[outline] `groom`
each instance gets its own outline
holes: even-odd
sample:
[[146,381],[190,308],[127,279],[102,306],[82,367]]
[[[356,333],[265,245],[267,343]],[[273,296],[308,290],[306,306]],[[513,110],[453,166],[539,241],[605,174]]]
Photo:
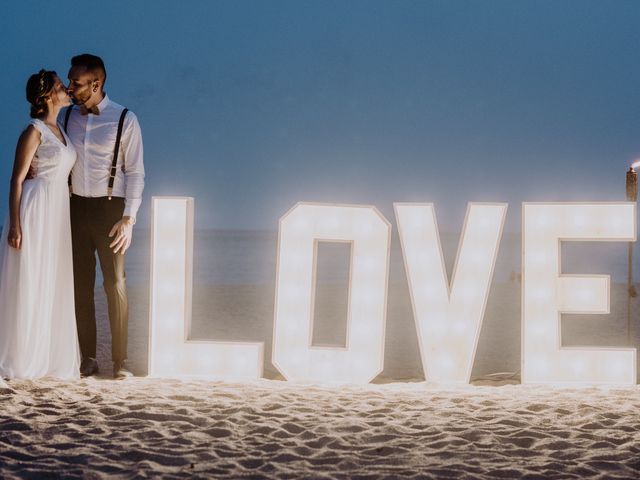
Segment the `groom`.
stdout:
[[109,99],[104,90],[106,71],[102,59],[89,53],[72,57],[68,78],[68,92],[74,103],[62,115],[62,123],[77,153],[77,160],[69,178],[73,258],[75,309],[82,360],[80,372],[83,377],[99,373],[96,357],[96,325],[94,291],[97,253],[104,281],[103,286],[106,293],[112,341],[113,377],[120,379],[133,376],[127,367],[128,304],[125,280],[125,253],[131,242],[133,228],[140,205],[144,184],[143,147],[140,127],[136,115]]

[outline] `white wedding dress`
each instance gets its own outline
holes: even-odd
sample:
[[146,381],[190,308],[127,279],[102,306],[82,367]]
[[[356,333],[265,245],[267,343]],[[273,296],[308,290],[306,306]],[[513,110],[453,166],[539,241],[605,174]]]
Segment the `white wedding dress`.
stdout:
[[41,143],[36,152],[37,172],[35,178],[24,181],[20,210],[22,245],[20,250],[10,247],[7,242],[9,219],[7,215],[0,238],[0,378],[35,378],[49,376],[68,379],[79,378],[80,355],[75,318],[69,202],[67,178],[77,156],[67,136],[63,133],[67,145],[62,143],[42,121],[34,119],[31,123],[41,134]]

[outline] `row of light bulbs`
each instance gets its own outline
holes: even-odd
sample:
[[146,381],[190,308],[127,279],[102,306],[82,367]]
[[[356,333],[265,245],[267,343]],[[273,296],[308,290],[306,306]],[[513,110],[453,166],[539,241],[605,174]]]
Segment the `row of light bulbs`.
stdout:
[[[299,203],[280,219],[272,362],[287,380],[306,382],[368,383],[383,370],[391,225],[374,206]],[[605,203],[523,203],[522,286],[522,383],[629,384],[636,383],[636,349],[630,348],[562,347],[560,335],[561,313],[609,313],[609,277],[601,275],[564,275],[560,273],[560,241],[636,241],[636,206],[633,202]],[[423,367],[427,381],[442,383],[468,383],[478,341],[506,213],[506,203],[469,203],[452,278],[447,278],[433,204],[394,204],[415,319]],[[189,339],[193,248],[193,198],[153,198],[152,262],[149,373],[158,377],[198,377],[232,379],[262,377],[264,343],[197,341]],[[312,346],[313,299],[317,241],[351,242],[352,250],[346,347]]]

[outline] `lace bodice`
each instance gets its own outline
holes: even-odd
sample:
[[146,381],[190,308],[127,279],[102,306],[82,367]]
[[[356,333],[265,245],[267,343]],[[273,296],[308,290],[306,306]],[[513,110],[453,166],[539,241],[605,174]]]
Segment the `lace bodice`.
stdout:
[[35,119],[30,122],[41,134],[41,143],[36,151],[34,162],[36,167],[36,179],[53,181],[58,180],[66,182],[69,174],[76,160],[76,153],[68,138],[62,129],[61,130],[66,142],[66,145],[58,139],[45,123],[38,119]]

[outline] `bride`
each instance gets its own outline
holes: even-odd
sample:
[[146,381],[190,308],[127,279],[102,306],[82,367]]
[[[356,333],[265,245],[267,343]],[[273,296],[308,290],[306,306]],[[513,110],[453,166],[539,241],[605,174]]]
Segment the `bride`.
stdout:
[[[29,78],[26,88],[27,99],[31,105],[31,121],[18,140],[11,182],[8,217],[5,221],[0,238],[0,378],[34,378],[48,376],[63,378],[79,378],[79,352],[74,307],[71,240],[67,178],[76,158],[76,154],[66,134],[58,127],[56,120],[60,109],[70,104],[70,99],[64,86],[55,72],[41,70]],[[36,177],[26,179],[32,160],[36,168]]]

